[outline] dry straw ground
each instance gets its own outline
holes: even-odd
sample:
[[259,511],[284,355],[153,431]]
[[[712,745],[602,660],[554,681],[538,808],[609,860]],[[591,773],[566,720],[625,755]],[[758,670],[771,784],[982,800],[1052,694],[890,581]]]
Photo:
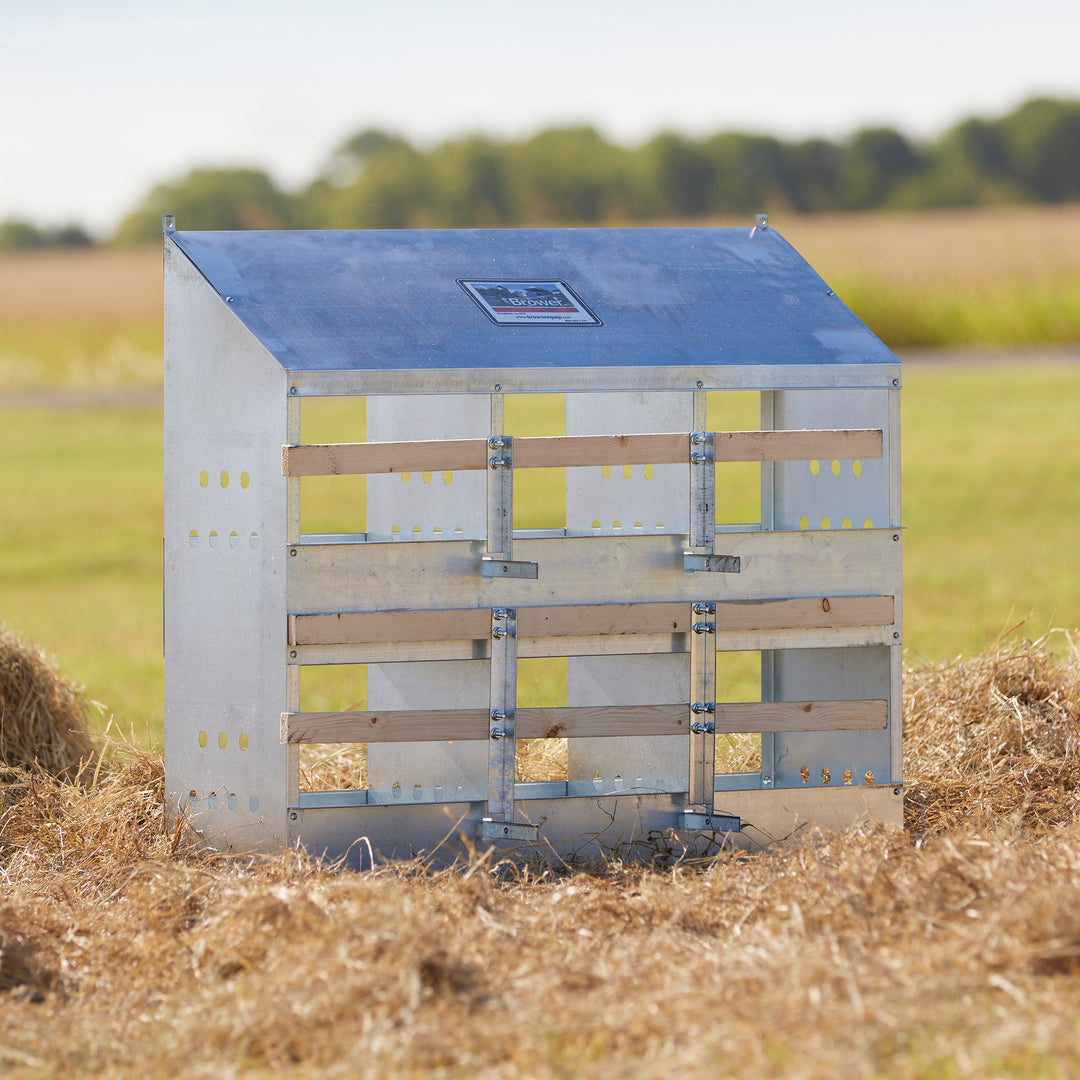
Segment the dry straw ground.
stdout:
[[481,854],[447,872],[417,863],[361,874],[338,872],[294,851],[258,857],[215,857],[188,831],[164,827],[162,762],[130,745],[113,745],[106,765],[87,765],[74,783],[37,768],[8,767],[0,780],[0,1068],[5,1076],[247,1077],[283,1070],[300,1077],[601,1077],[1070,1076],[1080,1071],[1080,755],[1080,653],[1063,634],[1056,641],[1005,643],[975,659],[908,673],[907,682],[907,830],[872,826],[841,836],[810,829],[767,850],[645,867],[609,863],[577,868],[503,865]]

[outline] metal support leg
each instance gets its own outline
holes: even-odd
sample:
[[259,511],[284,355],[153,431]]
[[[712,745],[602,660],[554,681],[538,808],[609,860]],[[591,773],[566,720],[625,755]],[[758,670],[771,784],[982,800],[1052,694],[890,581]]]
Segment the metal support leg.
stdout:
[[482,573],[485,578],[513,578],[538,579],[538,567],[536,563],[513,561],[512,553],[513,537],[513,438],[507,435],[493,434],[489,439],[487,519],[487,550],[482,559]]
[[690,772],[689,807],[710,815],[714,807],[715,761],[716,640],[715,635],[715,604],[702,602],[694,604],[693,611],[691,651],[690,742]]

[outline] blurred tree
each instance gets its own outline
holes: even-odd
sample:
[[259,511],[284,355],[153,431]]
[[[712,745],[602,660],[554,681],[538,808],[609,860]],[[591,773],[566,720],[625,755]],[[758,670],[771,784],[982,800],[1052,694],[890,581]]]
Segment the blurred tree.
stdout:
[[72,224],[49,230],[42,230],[30,223],[19,220],[7,220],[0,223],[0,251],[29,250],[43,248],[67,248],[92,246],[94,241],[82,227]]
[[431,198],[430,213],[438,225],[448,227],[488,227],[513,223],[520,208],[515,205],[508,170],[507,156],[502,146],[479,136],[442,143],[428,157]]
[[642,178],[638,205],[645,211],[645,216],[661,215],[666,216],[693,217],[702,216],[709,211],[716,172],[716,161],[698,144],[674,132],[664,132],[651,139],[638,153],[642,167],[639,174]]
[[794,144],[787,149],[788,167],[791,185],[789,191],[791,208],[799,212],[808,213],[833,210],[837,208],[839,182],[843,166],[844,154],[840,147],[824,139],[811,139]]
[[715,167],[710,210],[719,213],[751,213],[768,207],[795,206],[796,181],[788,152],[780,141],[771,137],[733,133],[713,135],[704,146]]
[[839,202],[842,209],[861,210],[885,207],[900,184],[924,170],[925,160],[899,131],[885,126],[859,130],[847,146],[839,182]]
[[266,173],[255,169],[196,169],[180,180],[155,187],[135,210],[122,220],[116,232],[116,241],[123,244],[149,243],[160,239],[162,214],[175,213],[179,228],[201,230],[289,229],[294,223],[295,211],[293,199],[280,190]]
[[1008,152],[1013,175],[1035,199],[1052,202],[1080,198],[1080,101],[1062,101],[1047,99],[1036,99],[1028,102],[1000,121],[999,126],[1003,142]]

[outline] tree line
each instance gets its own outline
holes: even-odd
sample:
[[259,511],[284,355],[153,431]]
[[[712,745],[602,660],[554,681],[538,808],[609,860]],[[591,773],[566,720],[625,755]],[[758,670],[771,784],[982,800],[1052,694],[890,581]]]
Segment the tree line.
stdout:
[[[264,171],[253,169],[197,169],[176,181],[157,185],[120,223],[111,240],[129,244],[155,241],[160,235],[162,213],[175,213],[182,229],[338,229],[604,225],[698,220],[759,211],[810,213],[834,211],[898,210],[1080,200],[1080,101],[1038,98],[997,119],[967,118],[931,141],[919,142],[888,126],[864,128],[842,142],[818,138],[787,142],[767,135],[727,132],[696,139],[668,130],[633,148],[615,145],[590,126],[545,130],[526,140],[502,141],[478,135],[448,140],[425,152],[396,134],[374,129],[362,130],[337,149],[318,176],[299,191],[286,192]],[[33,241],[32,225],[0,223],[0,249],[14,226]]]

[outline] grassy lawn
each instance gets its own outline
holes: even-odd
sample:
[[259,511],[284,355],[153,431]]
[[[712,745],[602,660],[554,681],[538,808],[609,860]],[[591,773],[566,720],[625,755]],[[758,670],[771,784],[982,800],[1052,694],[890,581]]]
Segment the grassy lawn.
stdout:
[[[1080,627],[1080,564],[1075,555],[1080,516],[1080,451],[1075,436],[1075,402],[1080,400],[1080,367],[1047,365],[960,367],[912,365],[906,369],[903,402],[903,464],[905,543],[905,644],[913,665],[981,651],[1008,625],[1033,611],[1027,630],[1035,636],[1052,626]],[[162,726],[161,594],[162,435],[160,411],[154,408],[17,410],[2,412],[8,451],[0,486],[4,514],[0,522],[0,618],[13,631],[57,656],[62,668],[127,729],[160,741]],[[558,698],[559,664],[532,664],[523,674],[523,694],[538,703]],[[541,478],[532,496],[538,506],[558,488],[559,477]],[[320,430],[333,438],[333,416],[327,413]]]

